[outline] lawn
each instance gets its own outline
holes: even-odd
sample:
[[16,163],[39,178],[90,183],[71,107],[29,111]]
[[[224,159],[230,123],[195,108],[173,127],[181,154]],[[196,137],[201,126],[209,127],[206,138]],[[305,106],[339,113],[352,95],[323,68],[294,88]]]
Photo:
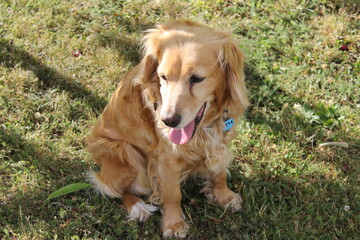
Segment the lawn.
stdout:
[[[99,0],[76,1],[44,0],[0,0],[0,239],[161,239],[159,212],[145,223],[128,222],[120,200],[103,198],[90,188],[49,200],[46,199],[50,193],[68,184],[85,181],[85,171],[96,169],[91,158],[84,150],[84,137],[99,116],[123,74],[138,63],[141,58],[139,42],[145,30],[155,24],[176,18],[195,20],[217,28],[231,31],[246,55],[246,81],[252,104],[238,127],[238,135],[232,146],[235,156],[228,181],[230,188],[242,194],[244,203],[242,212],[234,214],[207,201],[199,191],[203,185],[201,179],[190,179],[183,186],[183,210],[190,227],[189,239],[360,239],[360,22],[360,3],[356,0],[349,1],[333,0],[285,0],[231,1],[223,0],[201,1],[121,1]],[[344,145],[323,145],[330,142],[340,142]]]

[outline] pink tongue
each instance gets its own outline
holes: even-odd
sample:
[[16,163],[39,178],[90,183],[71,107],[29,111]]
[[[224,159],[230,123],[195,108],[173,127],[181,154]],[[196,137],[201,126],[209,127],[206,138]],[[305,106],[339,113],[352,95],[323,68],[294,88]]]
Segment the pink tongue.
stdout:
[[182,145],[188,142],[191,138],[193,134],[195,127],[195,120],[193,120],[186,126],[184,128],[178,129],[171,128],[171,129],[168,136],[171,142],[176,143],[174,144]]

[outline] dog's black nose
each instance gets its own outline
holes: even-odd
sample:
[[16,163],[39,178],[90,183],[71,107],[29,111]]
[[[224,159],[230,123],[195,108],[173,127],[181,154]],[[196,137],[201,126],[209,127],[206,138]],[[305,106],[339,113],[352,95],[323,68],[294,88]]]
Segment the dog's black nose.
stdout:
[[166,126],[171,127],[175,127],[179,124],[181,120],[181,116],[177,114],[173,115],[173,116],[163,119],[162,120]]

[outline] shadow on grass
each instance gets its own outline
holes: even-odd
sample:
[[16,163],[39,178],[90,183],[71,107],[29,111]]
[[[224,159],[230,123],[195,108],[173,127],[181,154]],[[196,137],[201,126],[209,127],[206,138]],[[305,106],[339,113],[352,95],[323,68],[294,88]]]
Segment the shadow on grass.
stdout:
[[252,104],[246,113],[247,120],[256,124],[265,124],[269,126],[275,133],[283,135],[288,135],[288,132],[284,132],[283,128],[277,121],[269,119],[269,116],[267,116],[263,113],[258,111],[253,111],[255,107],[264,109],[268,112],[281,110],[284,104],[290,104],[299,103],[304,105],[308,105],[300,99],[294,97],[276,85],[276,82],[272,82],[266,81],[264,76],[260,75],[256,69],[256,63],[252,62],[248,62],[245,67],[246,84],[249,90],[250,103]]
[[75,169],[85,169],[85,164],[81,161],[72,161],[68,158],[59,156],[55,156],[51,149],[50,145],[45,148],[32,143],[23,139],[23,137],[18,134],[14,131],[4,130],[0,128],[0,137],[1,141],[0,143],[3,149],[7,149],[8,152],[7,157],[9,159],[4,159],[13,162],[18,162],[22,161],[30,163],[32,167],[36,167],[36,169],[40,171],[44,175],[45,179],[54,180],[59,181],[58,176],[70,176],[71,172]]
[[341,9],[345,9],[345,11],[351,14],[359,14],[360,12],[360,1],[358,0],[330,0],[327,2],[330,2],[334,4],[336,9],[337,10]]
[[[323,178],[313,179],[310,184],[305,181],[300,183],[291,178],[260,173],[249,178],[241,176],[232,170],[234,176],[229,179],[229,188],[236,192],[240,192],[243,198],[243,210],[238,213],[233,213],[207,201],[204,195],[199,192],[202,187],[202,182],[198,179],[192,179],[187,181],[183,189],[183,199],[182,204],[185,216],[191,224],[190,235],[189,239],[221,239],[242,239],[305,239],[317,237],[333,239],[335,235],[341,239],[345,239],[356,233],[356,187]],[[350,212],[344,209],[349,204]]]
[[[7,188],[6,195],[0,197],[0,239],[10,239],[19,237],[36,239],[40,236],[45,239],[54,239],[56,235],[61,239],[69,239],[76,235],[82,237],[91,236],[103,238],[107,237],[111,239],[135,239],[146,231],[155,236],[160,234],[160,218],[155,216],[145,224],[129,222],[119,199],[111,199],[103,197],[92,189],[87,189],[50,200],[46,200],[50,192],[68,184],[84,180],[84,175],[88,169],[88,165],[82,161],[75,160],[70,157],[57,155],[52,152],[50,145],[45,149],[24,139],[14,131],[0,129],[0,148],[8,150],[7,159],[2,159],[8,162],[9,169],[5,168],[0,169],[1,188]],[[16,187],[17,182],[14,178],[21,174],[21,190]],[[31,187],[24,186],[27,175],[31,183]],[[42,234],[38,233],[41,228]]]
[[150,28],[152,28],[154,27],[154,23],[147,21],[142,21],[136,18],[135,19],[129,18],[125,15],[119,14],[115,16],[114,16],[118,25],[125,30],[126,30],[127,33],[136,33],[140,35],[142,35],[141,33]]
[[[53,153],[50,146],[45,149],[42,147],[25,140],[16,132],[0,128],[0,147],[8,152],[6,158],[1,160],[6,161],[9,168],[0,169],[0,175],[3,186],[8,189],[13,189],[12,192],[7,190],[8,196],[0,196],[0,204],[1,208],[0,213],[0,226],[4,229],[5,224],[19,224],[22,217],[40,214],[48,194],[58,188],[76,180],[83,181],[84,173],[89,167],[82,161],[72,161],[71,157],[62,156],[58,156]],[[17,174],[24,174],[24,179],[22,181],[26,179],[28,172],[34,173],[36,178],[30,177],[31,186],[36,186],[37,181],[39,186],[26,189],[21,181],[22,187],[27,190],[18,190],[15,186],[9,185],[9,181],[12,184],[17,184],[17,180],[11,178],[17,178]],[[18,215],[18,211],[21,211],[21,215]],[[75,171],[79,174],[74,174]]]
[[138,65],[141,60],[141,51],[140,42],[133,39],[129,37],[123,36],[119,36],[111,34],[99,34],[98,38],[100,43],[104,46],[109,46],[117,52],[119,56],[123,57],[126,62],[130,62],[133,66]]
[[[250,100],[253,105],[249,109],[245,115],[246,121],[255,125],[263,125],[271,130],[270,134],[274,134],[281,141],[283,140],[296,143],[304,150],[304,158],[307,155],[318,155],[317,161],[325,162],[329,162],[340,170],[347,169],[344,173],[350,176],[357,173],[355,162],[351,159],[359,159],[360,144],[360,140],[349,136],[345,132],[341,127],[341,123],[332,129],[326,127],[320,123],[312,123],[296,115],[296,113],[293,108],[294,103],[309,109],[315,109],[310,104],[282,89],[277,85],[276,81],[270,82],[265,79],[265,77],[258,73],[256,69],[256,63],[249,62],[246,67],[246,82],[250,92]],[[322,149],[318,148],[318,144],[322,142],[330,142],[333,141],[344,141],[349,144],[349,148],[341,148],[337,147]],[[301,131],[302,135],[296,135],[296,131]]]
[[28,70],[33,71],[42,84],[38,87],[45,89],[53,88],[57,88],[61,90],[69,92],[71,97],[75,99],[77,98],[83,100],[99,114],[103,109],[107,103],[106,100],[100,97],[96,94],[88,90],[83,86],[75,80],[66,76],[47,66],[43,63],[27,52],[19,48],[5,40],[0,40],[0,64],[4,64],[7,68],[12,68],[16,66],[20,66],[24,69]]
[[141,43],[140,39],[135,39],[128,36],[134,35],[139,36],[144,36],[146,30],[150,29],[155,27],[153,23],[148,22],[130,21],[122,15],[116,15],[115,18],[119,28],[124,30],[118,34],[106,33],[102,33],[97,36],[99,42],[104,46],[109,46],[128,62],[129,62],[134,66],[140,63],[142,57],[141,48]]
[[[30,181],[40,181],[39,189],[28,189],[31,194],[38,195],[38,191],[43,191],[47,194],[55,190],[60,187],[75,181],[83,181],[84,175],[88,168],[88,165],[83,161],[74,161],[71,157],[64,155],[56,155],[52,150],[50,145],[45,148],[25,140],[20,135],[13,131],[0,129],[1,148],[8,152],[4,160],[10,168],[10,170],[6,169],[7,168],[0,169],[0,175],[4,177],[3,185],[10,189],[12,186],[7,186],[8,184],[6,175],[10,179],[13,174],[17,175],[18,174],[17,170],[26,174],[29,172],[33,173],[40,179],[33,179]],[[14,202],[12,198],[17,198],[21,195],[16,188],[13,188],[15,191],[7,202],[12,203]],[[16,180],[12,179],[10,183],[16,183]],[[39,201],[43,201],[47,198],[44,198]]]

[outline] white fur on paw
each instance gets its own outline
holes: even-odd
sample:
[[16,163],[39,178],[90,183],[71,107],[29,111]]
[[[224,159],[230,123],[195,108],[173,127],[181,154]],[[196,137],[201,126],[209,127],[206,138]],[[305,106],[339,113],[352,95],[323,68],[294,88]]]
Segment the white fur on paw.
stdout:
[[128,217],[129,219],[129,221],[146,221],[151,214],[159,209],[155,206],[148,204],[147,205],[144,201],[140,201],[138,202],[132,206]]
[[188,229],[189,231],[189,226],[185,223],[183,226],[175,230],[175,231],[171,229],[168,229],[163,232],[163,237],[166,238],[176,237],[177,238],[185,238],[187,235]]
[[239,194],[235,194],[235,197],[228,203],[223,207],[228,208],[233,212],[236,212],[241,210],[242,208],[242,199],[240,195]]

